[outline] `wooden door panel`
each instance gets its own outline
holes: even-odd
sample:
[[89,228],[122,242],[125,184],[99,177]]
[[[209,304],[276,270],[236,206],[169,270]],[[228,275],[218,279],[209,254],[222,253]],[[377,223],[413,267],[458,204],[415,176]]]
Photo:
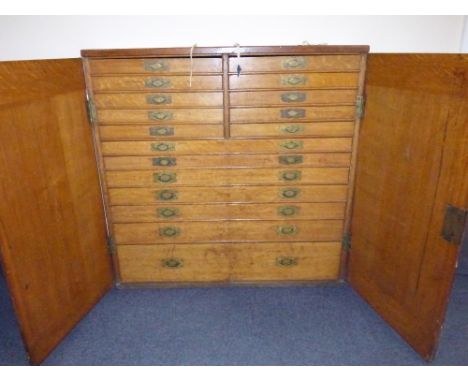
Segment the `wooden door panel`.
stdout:
[[107,248],[104,217],[91,137],[85,107],[83,74],[80,59],[0,63],[0,174],[0,241],[2,260],[22,334],[32,363],[39,364],[112,285],[112,270]]

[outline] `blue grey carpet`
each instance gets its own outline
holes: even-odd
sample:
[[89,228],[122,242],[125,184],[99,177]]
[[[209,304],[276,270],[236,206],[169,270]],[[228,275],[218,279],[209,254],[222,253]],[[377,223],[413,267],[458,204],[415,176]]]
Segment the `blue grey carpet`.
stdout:
[[[145,289],[112,290],[85,318],[47,359],[44,365],[421,365],[425,364],[373,310],[347,285],[332,286],[261,288],[244,287],[226,288]],[[456,281],[440,346],[440,350],[434,365],[468,365],[468,276],[458,276]],[[0,364],[25,364],[25,357],[11,316],[2,311],[2,329],[0,333]],[[2,307],[5,307],[5,288],[3,287]]]

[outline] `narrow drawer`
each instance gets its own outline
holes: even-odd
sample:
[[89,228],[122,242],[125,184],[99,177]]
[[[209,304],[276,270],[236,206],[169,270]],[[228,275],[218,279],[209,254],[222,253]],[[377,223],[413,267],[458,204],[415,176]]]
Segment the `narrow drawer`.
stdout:
[[283,123],[231,124],[231,137],[280,137],[284,138],[291,137],[340,137],[352,137],[354,133],[354,124],[353,120],[348,122],[311,122],[289,123]]
[[201,75],[192,76],[192,83],[190,87],[190,76],[186,75],[176,76],[150,76],[97,76],[92,78],[92,82],[93,90],[98,92],[101,91],[138,90],[158,91],[157,92],[176,89],[181,90],[222,90],[222,76],[199,76]]
[[190,108],[205,107],[223,107],[223,94],[219,92],[194,92],[192,93],[128,93],[124,94],[110,93],[104,93],[98,94],[94,97],[95,105],[99,108],[114,108],[131,109],[138,108],[142,109],[155,108],[186,107]]
[[251,242],[322,241],[341,241],[343,224],[343,220],[319,220],[309,221],[289,220],[287,221],[246,221],[202,222],[181,222],[114,224],[114,233],[117,244],[141,244],[164,243],[231,242]]
[[223,123],[223,109],[189,109],[135,110],[123,110],[101,109],[97,111],[98,119],[101,124],[108,124],[125,123],[123,124],[140,123],[167,124],[168,123],[196,123],[200,124],[205,123]]
[[161,204],[168,205],[184,203],[199,203],[201,196],[206,203],[266,203],[283,202],[287,203],[308,202],[342,202],[346,201],[348,187],[345,185],[302,185],[298,186],[267,186],[207,187],[197,187],[195,191],[193,187],[180,187],[136,188],[110,188],[108,191],[110,205],[130,205]]
[[347,184],[348,180],[348,168],[302,168],[300,169],[199,169],[195,171],[190,169],[151,171],[110,171],[106,172],[106,178],[108,187],[151,187],[163,185],[174,186],[182,185],[201,186],[211,185],[216,186],[239,185],[284,184]]
[[230,106],[264,106],[283,105],[287,106],[309,104],[328,104],[355,103],[357,94],[356,90],[323,90],[277,91],[256,91],[244,92],[242,91],[230,93]]
[[243,154],[231,155],[184,155],[176,156],[172,155],[154,156],[135,156],[113,157],[104,157],[104,165],[107,170],[139,170],[173,168],[171,169],[188,168],[266,168],[282,166],[295,167],[347,167],[350,163],[350,153],[319,153],[315,154],[305,154],[283,155],[264,154],[248,155]]
[[268,89],[295,88],[299,89],[304,88],[356,88],[358,84],[359,73],[296,73],[292,74],[260,74],[230,75],[229,78],[230,89]]
[[[338,203],[303,203],[285,204],[281,203],[277,204],[202,204],[192,205],[176,204],[168,206],[156,206],[152,205],[144,206],[113,206],[111,209],[112,221],[115,223],[131,223],[169,221],[199,221],[248,220],[278,220],[291,219],[302,220],[325,219],[344,219],[345,203],[340,202]],[[200,194],[199,203],[205,203],[204,197]]]
[[185,154],[214,154],[237,153],[285,153],[308,152],[351,152],[352,138],[310,138],[308,139],[270,140],[255,140],[257,141],[235,139],[227,140],[193,141],[143,142],[145,141],[137,142],[133,141],[123,142],[102,142],[101,146],[103,155],[152,155],[164,153]]
[[232,123],[247,123],[270,122],[285,122],[311,120],[353,120],[356,112],[355,106],[330,106],[300,107],[276,108],[232,108],[230,111],[230,119]]
[[190,73],[191,69],[195,73],[207,72],[206,73],[222,72],[222,60],[219,58],[193,58],[192,65],[189,58],[149,58],[147,59],[93,59],[89,60],[90,69],[91,75],[98,74],[120,74],[143,73]]
[[169,124],[161,125],[99,125],[100,137],[101,141],[111,140],[109,141],[122,140],[151,140],[192,139],[215,138],[223,138],[223,124],[179,124],[175,125]]
[[154,282],[199,282],[228,281],[230,274],[230,259],[224,247],[220,245],[207,244],[192,244],[166,245],[119,245],[117,249],[120,274],[121,281],[125,283]]
[[287,71],[285,72],[302,70],[313,71],[336,71],[359,70],[360,66],[360,55],[314,55],[310,56],[292,56],[270,57],[242,57],[239,59],[235,57],[230,58],[229,64],[230,72],[236,72],[237,65],[241,66],[243,72],[250,72]]

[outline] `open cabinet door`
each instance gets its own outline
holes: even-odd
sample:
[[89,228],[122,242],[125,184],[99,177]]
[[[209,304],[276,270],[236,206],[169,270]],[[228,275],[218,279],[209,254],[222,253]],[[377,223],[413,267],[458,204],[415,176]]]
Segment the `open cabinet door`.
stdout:
[[[348,280],[361,296],[424,358],[430,360],[434,356],[453,280],[459,248],[460,234],[463,230],[464,211],[468,206],[468,55],[371,54],[369,58],[366,90],[367,102],[360,137],[355,194],[351,231],[352,239],[348,268]],[[445,219],[448,204],[460,209],[450,209]]]
[[39,364],[112,285],[111,263],[106,243],[105,223],[90,130],[86,115],[84,81],[80,59],[67,59],[0,63],[0,248],[2,262],[23,338],[32,363]]

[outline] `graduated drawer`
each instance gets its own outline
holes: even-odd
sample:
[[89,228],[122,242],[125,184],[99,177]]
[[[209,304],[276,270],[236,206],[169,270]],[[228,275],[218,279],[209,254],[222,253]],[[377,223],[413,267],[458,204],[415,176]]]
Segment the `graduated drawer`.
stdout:
[[188,244],[168,245],[163,244],[159,245],[121,245],[117,246],[118,261],[121,281],[130,283],[135,282],[200,282],[227,281],[230,276],[231,261],[228,254],[221,245],[207,244]]
[[354,121],[342,122],[328,122],[312,122],[290,123],[263,123],[231,124],[230,131],[232,137],[279,137],[283,138],[292,137],[302,137],[306,136],[311,137],[352,137],[354,133]]
[[129,170],[163,168],[170,168],[174,169],[185,168],[265,168],[282,166],[295,167],[346,167],[350,165],[350,153],[319,153],[315,154],[297,154],[291,155],[265,154],[245,155],[247,154],[227,155],[206,155],[202,156],[198,155],[160,156],[150,156],[104,157],[104,165],[106,170]]
[[163,108],[172,107],[187,107],[191,108],[202,107],[223,107],[223,94],[220,92],[193,92],[189,93],[128,93],[124,94],[110,93],[103,93],[97,94],[94,98],[95,105],[99,108],[116,108],[131,109],[136,108],[145,109],[159,107]]
[[229,83],[230,89],[268,89],[295,88],[299,89],[304,88],[356,88],[358,85],[359,73],[296,73],[294,74],[246,74],[238,76],[234,75],[229,75]]
[[356,90],[338,90],[316,89],[318,90],[286,91],[252,91],[246,92],[242,91],[230,92],[230,106],[264,106],[283,105],[288,106],[292,105],[313,104],[326,104],[355,103],[357,94]]
[[192,73],[209,72],[207,73],[222,72],[222,60],[219,58],[193,58],[192,65],[189,58],[148,58],[146,59],[93,59],[89,60],[89,65],[91,74],[111,74],[152,73],[189,73],[192,69]]
[[313,152],[351,152],[352,138],[310,138],[308,139],[274,140],[242,140],[238,139],[224,140],[193,141],[139,142],[132,141],[124,142],[101,142],[102,155],[153,155],[157,153],[192,154],[216,154],[239,153],[268,153]]
[[337,120],[342,119],[353,120],[355,116],[356,110],[355,106],[340,106],[328,105],[326,106],[322,106],[286,108],[277,108],[273,107],[269,108],[231,108],[230,113],[230,121],[233,123],[246,123],[269,122],[283,122],[307,120]]
[[110,140],[142,140],[181,139],[223,138],[223,124],[179,124],[175,125],[169,124],[162,125],[99,125],[100,137],[101,141]]
[[97,112],[99,122],[102,124],[108,124],[123,123],[127,124],[134,123],[152,123],[156,124],[161,123],[196,123],[200,124],[207,123],[223,123],[223,109],[185,109],[141,110],[134,110],[99,109]]
[[289,220],[287,221],[243,221],[187,222],[141,223],[132,223],[128,224],[118,223],[113,225],[116,244],[185,243],[208,242],[251,242],[318,241],[340,241],[342,236],[343,220],[317,220],[311,221]]
[[214,186],[241,185],[282,184],[298,184],[302,183],[317,184],[347,184],[348,180],[348,168],[303,168],[299,169],[198,169],[195,171],[191,169],[153,171],[106,171],[106,178],[108,187],[149,187],[157,185],[162,185],[175,186],[179,185],[202,186],[210,185]]
[[176,89],[179,90],[222,90],[222,76],[217,75],[209,76],[202,76],[198,75],[192,76],[192,81],[190,86],[190,75],[170,76],[136,76],[98,76],[92,77],[92,86],[94,91],[107,91],[134,90],[163,91]]
[[[275,204],[203,204],[189,205],[179,204],[160,206],[149,205],[145,206],[111,206],[112,221],[115,223],[133,223],[167,221],[206,221],[215,220],[219,221],[228,220],[272,220],[295,219],[305,220],[322,219],[344,219],[345,203],[341,202],[337,203],[305,203],[285,204],[281,203]],[[204,197],[199,197],[199,203],[205,203]]]
[[342,202],[346,201],[348,187],[344,185],[300,185],[295,186],[252,186],[218,187],[182,187],[134,188],[112,188],[108,189],[109,205],[132,205],[161,204],[168,205],[184,203],[199,203],[201,197],[205,203],[266,203],[283,202],[287,203],[308,202]]
[[286,71],[286,72],[302,70],[311,71],[335,71],[360,70],[360,55],[313,55],[311,56],[292,56],[270,57],[252,57],[230,58],[229,64],[230,72],[236,72],[238,64],[240,65],[243,72],[267,72]]

